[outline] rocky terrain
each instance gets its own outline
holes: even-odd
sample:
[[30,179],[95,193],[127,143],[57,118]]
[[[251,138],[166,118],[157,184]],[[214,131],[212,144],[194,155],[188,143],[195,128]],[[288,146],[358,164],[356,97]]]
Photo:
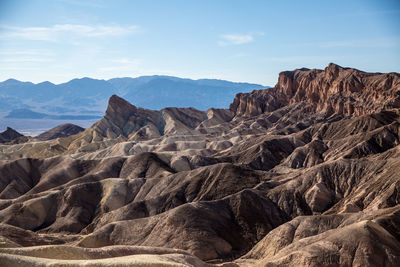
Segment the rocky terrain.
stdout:
[[397,266],[400,259],[400,73],[368,73],[330,63],[324,70],[304,69],[282,72],[275,87],[236,95],[229,109],[212,109],[201,111],[191,108],[167,108],[156,111],[137,107],[115,95],[110,98],[105,115],[91,127],[74,135],[47,140],[29,140],[16,144],[8,143],[0,145],[0,266],[150,266]]
[[23,137],[23,135],[13,129],[9,127],[6,127],[8,128],[4,131],[0,133],[0,143],[3,143],[10,142],[21,137]]
[[78,133],[84,131],[84,128],[80,127],[80,126],[69,123],[66,123],[53,128],[47,131],[42,133],[35,137],[43,141],[46,140],[50,140],[58,138],[66,137],[77,134]]

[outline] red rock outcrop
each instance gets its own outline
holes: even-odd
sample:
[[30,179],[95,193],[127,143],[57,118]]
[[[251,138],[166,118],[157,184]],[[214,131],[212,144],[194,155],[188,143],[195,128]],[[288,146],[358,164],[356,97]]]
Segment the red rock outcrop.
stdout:
[[357,116],[400,107],[400,75],[397,73],[369,73],[351,68],[344,68],[335,64],[331,63],[323,70],[302,68],[292,71],[280,72],[278,82],[273,88],[254,91],[247,94],[238,94],[229,108],[237,114],[235,115],[249,117],[272,111],[282,107],[298,103],[302,103],[308,110],[314,112],[318,111],[326,112],[329,116],[331,113],[349,116]]

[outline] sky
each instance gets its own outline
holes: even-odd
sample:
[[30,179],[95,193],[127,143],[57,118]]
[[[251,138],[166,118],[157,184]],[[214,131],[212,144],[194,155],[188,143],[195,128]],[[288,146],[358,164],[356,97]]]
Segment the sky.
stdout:
[[62,83],[74,78],[87,77],[102,79],[118,77],[135,77],[143,75],[169,75],[193,79],[213,78],[256,83],[272,86],[276,84],[279,72],[303,67],[312,68],[325,68],[330,62],[371,72],[400,72],[400,0],[375,0],[297,1],[217,0],[135,0],[89,1],[73,0],[0,0],[0,81],[12,78],[24,81]]

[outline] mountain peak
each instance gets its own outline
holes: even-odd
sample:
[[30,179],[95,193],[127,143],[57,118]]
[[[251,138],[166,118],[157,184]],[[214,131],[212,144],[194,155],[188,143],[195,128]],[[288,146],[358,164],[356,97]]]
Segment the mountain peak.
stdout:
[[327,67],[326,67],[324,71],[326,76],[330,78],[330,79],[334,78],[333,79],[338,77],[339,73],[343,72],[344,71],[349,69],[347,68],[345,68],[338,65],[334,63],[329,63]]
[[44,81],[36,84],[37,85],[52,86],[56,85],[55,84],[49,81]]
[[9,86],[22,85],[22,84],[29,85],[33,85],[33,83],[29,82],[24,82],[17,80],[13,78],[11,78],[6,80],[0,83],[3,85]]
[[136,107],[124,99],[114,94],[109,98],[108,105],[106,113],[110,114],[110,112],[113,113],[117,112],[118,113],[128,113],[131,111],[137,110],[136,109]]
[[335,70],[341,70],[346,69],[337,64],[330,62],[332,63],[329,63],[327,67],[324,69]]
[[11,141],[15,139],[24,136],[18,132],[10,127],[7,127],[5,131],[0,133],[0,142],[6,142]]
[[6,134],[4,133],[11,134],[18,134],[22,136],[22,135],[17,132],[17,131],[10,127],[5,128],[7,129],[1,134]]
[[22,82],[13,78],[10,78],[2,82],[5,83],[18,83]]

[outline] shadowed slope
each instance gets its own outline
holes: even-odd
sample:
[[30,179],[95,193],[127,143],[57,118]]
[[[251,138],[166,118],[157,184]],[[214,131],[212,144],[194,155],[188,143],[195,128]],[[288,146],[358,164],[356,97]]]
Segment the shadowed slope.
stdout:
[[57,138],[67,137],[78,133],[84,131],[84,128],[81,127],[76,125],[67,123],[68,124],[63,124],[53,128],[35,137],[41,140],[49,140]]

